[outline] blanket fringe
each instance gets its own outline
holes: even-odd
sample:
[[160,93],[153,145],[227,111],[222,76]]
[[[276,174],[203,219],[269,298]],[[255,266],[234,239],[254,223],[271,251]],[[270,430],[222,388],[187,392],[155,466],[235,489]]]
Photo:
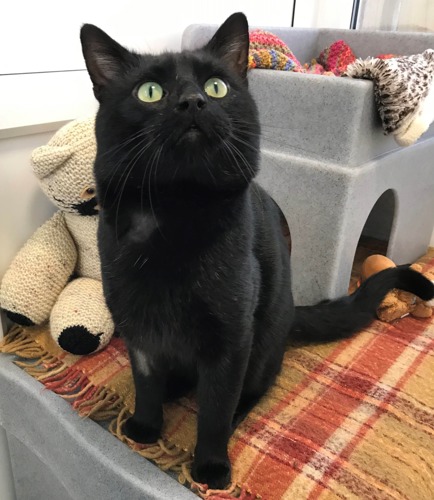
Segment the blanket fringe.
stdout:
[[227,490],[212,490],[194,481],[191,475],[192,453],[160,438],[156,444],[144,445],[136,443],[123,434],[123,425],[131,415],[121,396],[104,386],[97,386],[91,383],[85,373],[67,364],[47,351],[32,338],[31,333],[18,326],[12,328],[0,343],[0,352],[14,354],[24,359],[14,361],[14,363],[35,379],[39,380],[44,386],[66,400],[68,400],[81,417],[89,417],[95,420],[111,420],[109,431],[121,441],[143,457],[152,461],[164,471],[172,471],[178,474],[178,479],[181,484],[188,484],[192,490],[202,499],[213,498],[217,500],[252,500],[262,498],[254,494],[249,490],[234,482]]
[[31,333],[18,326],[14,326],[0,343],[0,352],[17,355],[23,360],[14,360],[14,363],[35,379],[39,380],[47,388],[67,400],[71,400],[72,405],[77,411],[81,417],[91,417],[95,420],[110,420],[118,415],[123,406],[122,398],[113,391],[105,387],[98,387],[92,384],[83,372],[67,365],[62,361],[48,352],[32,338]]
[[15,325],[8,332],[0,343],[0,352],[11,354],[15,354],[21,357],[31,359],[38,359],[42,354],[47,354],[28,334],[22,327]]
[[161,439],[156,444],[144,445],[136,443],[126,436],[123,432],[123,425],[132,415],[125,406],[111,423],[109,427],[110,432],[120,440],[125,443],[133,450],[145,458],[149,459],[156,463],[162,470],[169,470],[177,472],[181,472],[183,464],[191,463],[191,454],[188,450],[184,450],[174,445],[169,444]]
[[127,437],[123,432],[123,426],[127,420],[131,417],[131,414],[125,406],[110,424],[109,431],[121,441],[128,445],[131,449],[143,457],[152,461],[163,470],[168,470],[178,473],[178,481],[183,485],[188,484],[192,490],[199,496],[204,499],[213,497],[217,500],[232,500],[235,498],[241,500],[260,500],[261,496],[255,495],[247,488],[243,487],[236,483],[232,483],[229,488],[222,490],[216,490],[208,489],[207,485],[203,485],[195,482],[191,475],[192,454],[189,450],[185,450],[173,444],[169,444],[162,439],[158,440],[156,444],[144,445],[136,443]]
[[235,498],[239,500],[261,500],[262,496],[253,494],[251,490],[233,481],[228,488],[224,490],[208,489],[206,485],[195,482],[191,475],[189,467],[186,465],[182,467],[182,471],[179,476],[178,479],[181,484],[189,483],[191,488],[197,495],[203,499],[213,498],[216,500],[232,500]]

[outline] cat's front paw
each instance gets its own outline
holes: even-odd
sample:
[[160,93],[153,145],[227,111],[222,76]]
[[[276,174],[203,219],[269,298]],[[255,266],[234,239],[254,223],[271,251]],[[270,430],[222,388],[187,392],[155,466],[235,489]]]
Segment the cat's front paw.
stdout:
[[161,427],[153,427],[144,425],[140,422],[136,421],[134,417],[129,418],[123,426],[123,431],[126,436],[131,439],[137,443],[146,444],[151,444],[157,442],[161,435]]
[[230,485],[231,479],[231,468],[230,461],[227,459],[218,462],[208,461],[200,461],[194,460],[192,468],[192,476],[195,481],[199,483],[205,484],[211,489],[225,489]]

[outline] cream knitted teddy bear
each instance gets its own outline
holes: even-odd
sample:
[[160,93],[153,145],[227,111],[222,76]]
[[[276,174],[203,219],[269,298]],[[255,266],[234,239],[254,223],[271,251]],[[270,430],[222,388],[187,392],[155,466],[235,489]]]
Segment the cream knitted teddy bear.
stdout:
[[62,127],[47,144],[34,150],[32,154],[32,163],[34,171],[44,192],[59,209],[53,216],[36,231],[15,257],[5,274],[0,286],[0,304],[10,319],[23,326],[39,325],[49,320],[51,333],[54,339],[62,349],[74,354],[89,354],[102,348],[108,343],[114,332],[114,325],[103,295],[100,266],[96,236],[98,215],[93,168],[96,151],[94,117],[86,120],[76,120]]

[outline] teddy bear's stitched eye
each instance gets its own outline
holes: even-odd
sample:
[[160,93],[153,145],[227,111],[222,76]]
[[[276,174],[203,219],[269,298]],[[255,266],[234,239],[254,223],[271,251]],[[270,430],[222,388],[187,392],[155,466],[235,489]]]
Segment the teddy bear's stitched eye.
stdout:
[[96,192],[95,188],[92,186],[86,186],[81,193],[81,198],[85,200],[89,200],[95,196]]

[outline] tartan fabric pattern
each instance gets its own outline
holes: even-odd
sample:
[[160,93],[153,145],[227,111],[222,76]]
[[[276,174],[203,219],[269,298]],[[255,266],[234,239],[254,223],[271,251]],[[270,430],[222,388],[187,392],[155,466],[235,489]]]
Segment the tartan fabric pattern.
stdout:
[[[204,498],[261,498],[265,500],[291,499],[334,499],[340,498],[433,500],[434,491],[434,318],[423,320],[407,317],[392,324],[376,322],[352,339],[322,345],[287,348],[281,373],[272,388],[235,432],[229,444],[229,453],[233,467],[233,479],[237,487],[227,492],[210,492],[200,488],[195,490]],[[121,339],[115,337],[105,350],[86,357],[79,357],[61,352],[44,329],[28,331],[27,344],[15,350],[19,355],[43,359],[39,367],[27,370],[48,388],[70,399],[80,414],[106,418],[133,411],[134,392],[127,352]],[[165,407],[164,443],[181,451],[183,470],[188,466],[195,441],[196,409],[194,399],[184,398]],[[434,258],[425,263],[425,269],[434,270]],[[35,344],[45,353],[42,357],[33,351]],[[136,452],[144,449],[125,440]],[[190,479],[185,472],[181,479]]]

